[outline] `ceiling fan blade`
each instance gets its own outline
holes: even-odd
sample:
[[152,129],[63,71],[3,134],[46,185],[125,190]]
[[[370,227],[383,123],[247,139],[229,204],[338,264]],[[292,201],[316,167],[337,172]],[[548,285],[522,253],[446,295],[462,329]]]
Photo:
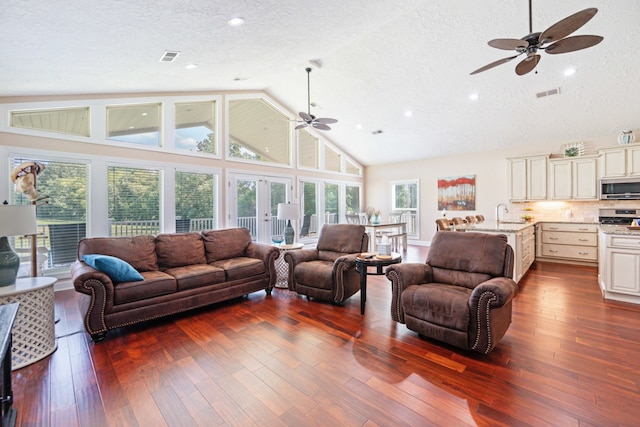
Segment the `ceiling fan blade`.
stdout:
[[588,8],[563,19],[550,27],[541,34],[539,38],[541,44],[557,41],[569,35],[584,25],[597,13],[598,9],[596,8]]
[[295,127],[295,131],[296,130],[302,129],[308,126],[308,123],[305,123],[301,124]]
[[320,130],[331,130],[331,128],[325,124],[316,122],[312,124],[313,127]]
[[496,66],[500,65],[514,59],[520,55],[515,55],[515,56],[504,58],[491,63],[484,66],[470,73],[470,75],[474,75],[492,68]]
[[537,65],[541,57],[541,56],[537,54],[526,58],[517,65],[515,70],[517,75],[523,75],[528,73],[534,69]]
[[529,45],[527,41],[519,39],[494,39],[487,42],[490,46],[498,49],[507,50],[522,50],[526,49]]
[[311,122],[313,119],[313,117],[307,113],[303,112],[299,112],[299,116],[306,122]]
[[567,53],[591,47],[599,43],[603,40],[603,36],[587,35],[581,35],[577,36],[573,36],[562,39],[550,45],[546,48],[546,52],[550,54],[554,54]]
[[317,123],[328,124],[337,123],[338,121],[337,119],[329,118],[318,118],[314,120]]

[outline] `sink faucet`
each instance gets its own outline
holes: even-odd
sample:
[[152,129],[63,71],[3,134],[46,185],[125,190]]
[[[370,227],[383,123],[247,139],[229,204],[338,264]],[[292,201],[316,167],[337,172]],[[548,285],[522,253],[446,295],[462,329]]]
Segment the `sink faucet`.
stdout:
[[501,221],[499,215],[500,211],[500,207],[503,206],[504,208],[504,213],[509,213],[507,205],[503,203],[499,203],[496,207],[496,218],[497,222],[499,222]]

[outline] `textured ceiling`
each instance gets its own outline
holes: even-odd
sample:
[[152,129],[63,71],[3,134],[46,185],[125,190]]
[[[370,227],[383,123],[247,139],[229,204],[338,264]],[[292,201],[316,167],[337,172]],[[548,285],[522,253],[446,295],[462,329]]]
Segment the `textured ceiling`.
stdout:
[[[543,54],[537,72],[520,77],[513,71],[519,59],[471,77],[469,72],[512,53],[488,47],[487,41],[494,38],[520,38],[528,33],[528,2],[524,0],[349,0],[261,0],[227,1],[164,0],[160,2],[124,0],[5,1],[0,10],[0,96],[218,90],[264,90],[293,112],[307,111],[306,68],[312,58],[322,65],[311,72],[311,100],[319,106],[311,110],[316,116],[340,119],[324,136],[366,165],[549,142],[573,142],[640,128],[640,66],[639,43],[640,1],[533,0],[533,29],[540,32],[559,20],[588,7],[598,7],[599,13],[575,34],[604,35],[604,41],[591,49],[559,55]],[[174,63],[158,62],[166,49],[181,52]],[[226,22],[231,16],[243,16],[245,25],[231,28]],[[537,99],[535,93],[559,87],[561,94]],[[564,78],[563,71],[569,66],[577,68],[577,74]],[[199,64],[195,71],[183,68],[187,63]],[[468,99],[472,92],[479,93],[476,102]]]

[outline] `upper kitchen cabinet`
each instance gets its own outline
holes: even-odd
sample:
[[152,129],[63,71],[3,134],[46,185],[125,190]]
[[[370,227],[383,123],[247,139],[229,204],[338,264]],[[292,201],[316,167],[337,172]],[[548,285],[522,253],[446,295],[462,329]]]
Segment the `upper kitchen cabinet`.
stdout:
[[553,200],[595,200],[598,198],[597,187],[597,156],[585,156],[587,157],[551,159],[549,161],[549,198]]
[[507,159],[509,162],[509,197],[511,201],[543,200],[547,199],[547,165],[548,155],[535,156]]
[[632,146],[620,147],[599,150],[601,157],[601,178],[607,178],[634,176],[640,176],[640,145],[637,144]]

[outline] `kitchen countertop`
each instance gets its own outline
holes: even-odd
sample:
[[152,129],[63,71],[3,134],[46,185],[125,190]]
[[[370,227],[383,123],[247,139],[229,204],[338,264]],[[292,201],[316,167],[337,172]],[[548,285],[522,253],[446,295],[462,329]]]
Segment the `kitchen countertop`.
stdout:
[[626,227],[628,226],[612,225],[600,225],[600,229],[606,234],[627,235],[640,236],[640,230],[631,230]]
[[483,231],[500,232],[509,233],[521,231],[529,227],[534,226],[535,222],[507,222],[485,221],[480,223],[458,225],[449,227],[453,230],[462,231]]

